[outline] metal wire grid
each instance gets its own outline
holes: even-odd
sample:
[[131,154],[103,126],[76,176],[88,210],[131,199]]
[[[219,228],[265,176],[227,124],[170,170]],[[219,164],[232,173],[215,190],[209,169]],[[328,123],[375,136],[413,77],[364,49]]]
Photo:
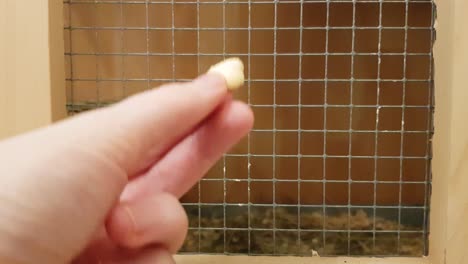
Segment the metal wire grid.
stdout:
[[[201,73],[204,69],[201,61],[203,57],[242,56],[246,58],[247,72],[247,101],[252,107],[272,109],[272,129],[255,128],[246,141],[246,153],[228,152],[221,161],[223,170],[216,177],[203,179],[194,190],[197,192],[197,200],[183,203],[188,209],[195,208],[195,214],[191,214],[190,236],[196,237],[195,248],[186,247],[188,252],[217,253],[236,253],[286,255],[311,254],[300,250],[302,245],[310,242],[302,238],[313,232],[320,241],[321,255],[353,255],[353,235],[372,233],[371,247],[375,248],[381,234],[396,235],[396,251],[371,253],[373,255],[405,255],[401,252],[403,236],[420,236],[421,254],[427,253],[427,220],[430,177],[430,141],[432,130],[432,64],[425,64],[420,67],[429,67],[427,78],[407,77],[408,58],[426,55],[432,63],[432,51],[424,52],[408,52],[408,30],[431,30],[431,36],[429,42],[433,43],[434,5],[431,1],[303,1],[215,1],[211,2],[193,1],[106,1],[102,0],[86,1],[65,1],[69,24],[64,28],[69,34],[69,46],[66,53],[70,70],[67,77],[68,89],[68,107],[71,114],[112,103],[130,94],[126,91],[132,82],[145,83],[145,90],[158,83],[170,81],[187,81],[192,78],[176,75],[176,59],[182,57],[197,57],[196,73]],[[84,77],[74,71],[73,62],[81,56],[114,56],[120,58],[123,66],[129,57],[146,57],[145,77],[131,78],[127,76],[125,66],[121,69],[120,78],[101,78],[99,60],[95,59],[95,73],[90,77]],[[99,5],[120,6],[121,26],[83,25],[73,25],[72,9],[80,5],[88,5],[95,8]],[[330,154],[327,145],[327,137],[335,133],[351,137],[357,134],[374,135],[374,153],[354,154],[351,140],[346,144],[347,152]],[[304,6],[311,3],[322,3],[326,5],[326,24],[322,26],[304,26]],[[272,27],[256,27],[252,25],[252,5],[274,4],[274,23]],[[329,33],[335,29],[352,31],[351,52],[330,52],[329,47]],[[381,52],[383,30],[404,30],[404,52]],[[356,26],[356,5],[367,4],[378,4],[378,26]],[[387,26],[383,24],[383,6],[387,3],[404,3],[405,23],[400,26]],[[357,30],[378,30],[378,50],[374,52],[356,52],[356,34]],[[226,6],[235,4],[248,5],[248,27],[228,26],[226,22]],[[330,5],[352,4],[352,26],[330,26]],[[269,53],[252,53],[252,33],[261,30],[273,30],[273,51]],[[305,52],[303,48],[303,37],[306,30],[325,30],[325,50],[321,52]],[[408,23],[410,5],[431,4],[431,26],[415,26]],[[356,76],[354,64],[358,56],[378,56],[377,76],[373,78]],[[201,5],[222,5],[222,23],[216,27],[200,26],[200,9]],[[278,53],[278,33],[282,30],[299,30],[299,47],[297,52]],[[201,52],[200,32],[222,30],[222,52]],[[299,25],[294,27],[278,25],[278,11],[281,5],[300,4]],[[383,56],[403,56],[402,78],[383,78],[381,68]],[[247,53],[227,52],[227,31],[246,30],[248,34]],[[130,30],[145,31],[146,52],[127,52],[124,47],[124,33]],[[171,22],[169,26],[159,27],[150,25],[150,5],[170,4]],[[329,77],[329,59],[334,56],[350,56],[350,78]],[[361,104],[352,100],[358,83],[376,83],[376,104]],[[277,78],[277,59],[286,56],[298,57],[297,78]],[[357,129],[353,127],[353,109],[364,109],[375,110],[375,129]],[[94,31],[95,52],[74,51],[73,31]],[[175,6],[196,5],[196,25],[192,27],[176,26]],[[175,35],[177,31],[196,31],[196,52],[176,52]],[[349,83],[350,104],[328,103],[329,85],[334,83]],[[100,31],[119,31],[122,51],[100,52]],[[150,52],[150,33],[155,30],[170,31],[170,51],[160,52]],[[338,109],[349,108],[348,128],[332,129],[327,126],[327,111],[334,108]],[[426,110],[427,122],[425,129],[407,130],[405,114],[408,108]],[[145,26],[124,26],[126,17],[124,11],[125,5],[144,5]],[[276,161],[283,158],[293,158],[297,160],[297,179],[277,178]],[[267,56],[273,59],[273,73],[271,78],[252,76],[252,62],[255,58]],[[302,92],[309,83],[324,83],[324,103],[303,103]],[[277,111],[291,107],[297,107],[297,129],[277,128]],[[280,103],[276,93],[280,83],[297,83],[298,91],[297,104]],[[171,57],[171,73],[157,78],[151,76],[150,56]],[[381,112],[386,109],[401,109],[401,129],[378,129],[382,121]],[[323,126],[319,129],[303,129],[303,109],[323,109]],[[425,84],[427,91],[427,104],[408,104],[406,100],[407,89],[410,84]],[[308,77],[304,75],[303,61],[313,56],[324,57],[324,76]],[[381,94],[384,83],[402,85],[402,104],[385,104]],[[260,104],[252,101],[252,86],[259,83],[272,83],[272,102]],[[424,180],[404,180],[404,162],[414,160],[424,161]],[[353,164],[357,160],[373,160],[373,178],[366,180],[352,178]],[[327,175],[328,161],[339,158],[347,159],[347,179],[332,179]],[[398,180],[380,180],[378,171],[379,161],[398,160]],[[252,172],[253,158],[272,158],[271,178],[256,178]],[[281,133],[297,133],[297,153],[282,153],[276,147]],[[297,184],[297,201],[290,203],[277,200],[277,185],[283,183]],[[379,186],[398,186],[398,203],[391,205],[382,205],[378,203]],[[423,204],[405,205],[403,199],[404,188],[411,185],[423,186]],[[322,179],[309,179],[301,174],[301,167],[312,159],[322,159]],[[366,184],[372,188],[372,202],[368,204],[353,204],[354,184]],[[230,158],[247,158],[247,178],[228,176]],[[352,229],[352,215],[358,208],[367,211],[372,222],[372,229]],[[399,135],[399,153],[382,153],[378,148],[382,135]],[[229,202],[229,183],[247,183],[247,202]],[[272,134],[271,153],[255,153],[254,133],[268,133]],[[323,134],[322,153],[309,153],[302,143],[305,136],[315,133]],[[329,204],[330,184],[345,184],[348,193],[344,204]],[[305,203],[302,186],[309,183],[322,185],[321,202]],[[412,154],[404,148],[411,134],[425,136],[426,147],[424,153]],[[271,233],[272,250],[260,252],[252,250],[252,242],[259,232]],[[377,228],[377,219],[382,211],[396,210],[397,229]],[[263,227],[253,223],[252,215],[260,208],[272,208],[272,226]],[[209,182],[222,184],[222,201],[204,200],[203,186]],[[260,202],[254,198],[254,184],[263,182],[272,186],[271,202]],[[74,96],[79,82],[95,82],[95,94],[82,101]],[[341,228],[328,228],[327,220],[335,209],[346,213],[347,224]],[[221,232],[222,249],[204,248],[204,232]],[[202,219],[206,211],[217,207],[222,208],[222,225],[204,224]],[[110,100],[102,98],[102,83],[120,83],[122,91]],[[296,220],[293,226],[281,226],[277,213],[291,208],[296,210]],[[348,247],[340,251],[327,250],[327,244],[337,242],[331,234],[345,234]],[[310,210],[321,211],[321,226],[308,227],[303,215]],[[245,226],[231,223],[230,214],[242,212],[238,208],[248,208]],[[412,213],[420,226],[402,229],[402,217],[408,218]],[[234,250],[230,245],[233,237],[242,240],[247,246]],[[291,244],[286,250],[278,250],[277,245],[282,243]],[[284,233],[294,233],[295,240],[289,242]],[[235,232],[246,234],[247,240],[243,241],[241,236],[236,237]]]

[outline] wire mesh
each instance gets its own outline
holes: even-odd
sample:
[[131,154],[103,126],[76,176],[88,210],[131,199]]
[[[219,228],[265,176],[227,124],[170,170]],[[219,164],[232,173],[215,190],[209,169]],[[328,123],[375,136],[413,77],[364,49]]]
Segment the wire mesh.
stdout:
[[433,101],[432,52],[435,6],[431,0],[321,0],[157,1],[117,0],[69,0],[64,2],[67,78],[67,105],[70,115],[114,103],[128,96],[170,81],[188,81],[207,70],[210,65],[229,56],[239,56],[245,63],[246,87],[235,93],[235,97],[248,103],[255,113],[256,122],[251,133],[225,155],[192,190],[181,199],[189,216],[190,228],[182,252],[211,254],[218,253],[264,255],[322,255],[422,256],[427,253],[428,222]]

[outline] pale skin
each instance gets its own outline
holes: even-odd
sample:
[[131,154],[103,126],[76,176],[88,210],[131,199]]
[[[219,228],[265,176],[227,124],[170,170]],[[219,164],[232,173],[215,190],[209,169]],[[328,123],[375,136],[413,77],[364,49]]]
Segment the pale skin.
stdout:
[[226,86],[226,81],[220,74],[213,73],[204,75],[189,83],[182,84],[178,83],[170,84],[136,95],[110,107],[88,112],[44,128],[0,142],[0,259],[0,263],[120,263],[152,263],[163,264],[174,263],[173,256],[180,248],[186,236],[188,223],[187,217],[178,199],[200,179],[220,157],[248,133],[253,126],[253,114],[246,104],[233,100]]

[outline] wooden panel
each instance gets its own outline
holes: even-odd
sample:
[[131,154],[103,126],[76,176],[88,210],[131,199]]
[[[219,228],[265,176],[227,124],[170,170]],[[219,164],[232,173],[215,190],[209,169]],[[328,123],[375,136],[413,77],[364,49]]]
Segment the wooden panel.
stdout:
[[63,36],[62,1],[51,0],[47,1],[26,1],[6,0],[0,2],[0,32],[2,39],[0,46],[0,138],[4,138],[48,124],[65,116],[65,102],[63,50]]

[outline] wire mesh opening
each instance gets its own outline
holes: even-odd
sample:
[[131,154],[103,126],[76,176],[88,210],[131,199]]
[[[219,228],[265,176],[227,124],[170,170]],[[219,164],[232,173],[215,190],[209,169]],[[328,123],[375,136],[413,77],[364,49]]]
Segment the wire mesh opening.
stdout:
[[247,101],[252,107],[257,119],[253,131],[225,155],[195,187],[181,199],[190,218],[190,230],[182,251],[186,253],[219,253],[265,255],[322,255],[421,256],[427,254],[428,220],[430,184],[431,138],[433,130],[433,109],[432,46],[435,33],[434,29],[435,5],[431,0],[315,0],[163,1],[111,0],[67,0],[65,4],[65,57],[67,68],[67,107],[71,115],[113,103],[133,94],[170,81],[187,81],[206,71],[210,65],[230,56],[239,56],[246,65],[246,86],[235,94],[235,98]]

